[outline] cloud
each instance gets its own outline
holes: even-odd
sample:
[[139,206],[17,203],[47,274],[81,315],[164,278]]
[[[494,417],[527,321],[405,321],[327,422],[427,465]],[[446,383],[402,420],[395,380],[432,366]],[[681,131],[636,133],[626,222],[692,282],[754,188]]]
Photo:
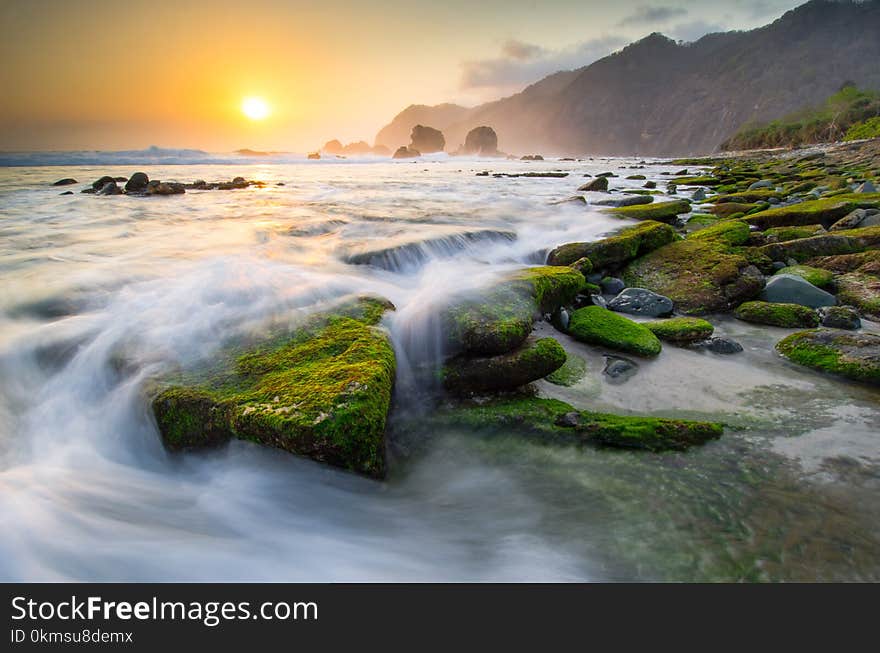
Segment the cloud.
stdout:
[[687,42],[692,42],[709,33],[724,32],[729,30],[725,26],[715,23],[711,23],[700,20],[697,20],[676,25],[669,30],[670,37]]
[[461,89],[465,90],[480,89],[492,89],[500,91],[513,91],[535,82],[549,74],[562,70],[571,70],[585,66],[609,54],[627,43],[626,38],[615,36],[602,36],[559,50],[553,50],[537,45],[515,40],[509,40],[502,45],[500,56],[495,58],[462,62]]
[[686,9],[679,7],[655,6],[640,6],[631,14],[622,19],[618,24],[620,26],[634,26],[651,25],[657,23],[664,23],[675,18],[681,18],[688,14]]

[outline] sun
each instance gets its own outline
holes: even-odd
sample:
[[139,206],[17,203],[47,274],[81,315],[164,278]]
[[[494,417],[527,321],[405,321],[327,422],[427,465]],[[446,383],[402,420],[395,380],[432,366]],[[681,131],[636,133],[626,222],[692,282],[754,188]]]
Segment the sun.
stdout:
[[270,107],[266,101],[259,97],[245,97],[242,102],[241,109],[243,113],[248,119],[256,121],[262,120],[268,117],[271,112]]

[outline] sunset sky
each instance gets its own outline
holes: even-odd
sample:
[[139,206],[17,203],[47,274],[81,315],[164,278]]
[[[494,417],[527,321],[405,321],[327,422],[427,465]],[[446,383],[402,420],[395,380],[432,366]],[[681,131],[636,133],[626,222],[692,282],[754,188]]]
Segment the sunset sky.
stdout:
[[[378,129],[409,104],[451,101],[468,105],[510,94],[551,72],[585,65],[651,32],[660,31],[676,39],[693,40],[708,32],[764,25],[800,2],[787,0],[697,0],[589,2],[497,0],[429,2],[421,0],[379,1],[212,0],[208,1],[0,0],[0,50],[4,96],[0,109],[0,150],[131,149],[153,145],[225,151],[246,147],[300,152],[316,148],[329,139],[372,141]],[[242,112],[244,98],[260,98],[268,105],[269,116],[255,121]],[[252,101],[249,113],[259,118],[264,112]]]

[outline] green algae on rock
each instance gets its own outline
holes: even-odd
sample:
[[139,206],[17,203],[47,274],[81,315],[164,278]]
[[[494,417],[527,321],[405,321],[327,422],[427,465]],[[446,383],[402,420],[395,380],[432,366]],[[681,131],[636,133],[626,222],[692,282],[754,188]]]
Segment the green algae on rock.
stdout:
[[620,207],[605,209],[601,212],[611,215],[615,217],[639,220],[651,220],[661,222],[671,223],[675,221],[678,215],[687,213],[691,211],[691,206],[689,202],[682,200],[664,202],[655,204]]
[[777,351],[793,362],[821,371],[845,377],[854,380],[876,385],[880,385],[880,336],[866,333],[854,333],[830,329],[819,329],[795,333],[781,340],[776,346]]
[[582,357],[570,352],[566,352],[566,360],[562,366],[550,374],[546,376],[546,380],[555,385],[566,387],[570,387],[576,384],[588,374],[588,365],[586,360]]
[[578,340],[591,344],[600,345],[619,351],[650,357],[658,355],[661,350],[661,343],[649,329],[610,310],[597,306],[589,306],[574,311],[571,316],[568,328],[569,333]]
[[559,400],[530,397],[508,397],[480,403],[458,404],[440,412],[434,417],[441,425],[463,427],[473,431],[511,433],[541,437],[545,441],[574,441],[618,448],[643,449],[652,451],[681,450],[719,438],[723,432],[723,427],[717,423],[649,417],[627,416],[575,410],[572,406]]
[[731,246],[743,245],[748,241],[751,232],[748,224],[739,220],[729,220],[720,222],[690,234],[688,238],[692,240],[710,240],[724,243]]
[[734,312],[734,316],[738,319],[749,322],[785,328],[811,328],[819,325],[819,318],[815,310],[808,307],[794,304],[766,302],[762,301],[752,301],[741,304]]
[[773,227],[762,232],[766,242],[780,242],[807,238],[825,233],[825,228],[820,224],[785,227]]
[[880,319],[880,250],[870,250],[861,253],[812,259],[811,264],[836,273],[835,282],[839,302],[856,307],[861,313],[874,319]]
[[440,322],[447,348],[453,353],[465,353],[473,355],[494,355],[509,352],[523,343],[531,332],[535,314],[552,312],[560,306],[572,302],[585,284],[584,276],[579,271],[567,266],[541,266],[517,271],[506,276],[478,296],[470,295],[456,299],[442,311]]
[[733,250],[723,242],[709,238],[693,238],[701,232],[697,232],[685,240],[669,244],[630,263],[623,272],[623,279],[630,286],[646,288],[672,299],[678,309],[685,314],[701,314],[727,310],[757,295],[764,287],[764,278],[760,271],[747,256]]
[[805,265],[796,265],[783,268],[777,271],[776,274],[790,274],[798,276],[804,279],[815,286],[821,288],[826,288],[831,285],[834,279],[834,275],[830,271]]
[[509,353],[491,357],[457,357],[448,361],[443,369],[443,383],[447,391],[456,394],[463,394],[512,390],[547,376],[562,367],[566,360],[566,353],[560,344],[553,338],[543,338],[535,341],[528,341],[521,347]]
[[353,308],[315,319],[292,336],[277,338],[244,352],[227,352],[206,370],[184,377],[183,381],[162,389],[151,403],[164,444],[171,450],[190,449],[219,444],[233,437],[258,442],[373,477],[385,476],[385,428],[395,374],[395,354],[388,335],[374,326],[389,305],[385,300],[363,299]]
[[626,228],[615,234],[594,242],[581,242],[562,245],[552,250],[548,256],[548,265],[570,265],[582,258],[587,258],[595,269],[606,269],[618,267],[637,257],[645,254],[678,239],[674,229],[670,225],[659,222],[647,220],[637,225]]
[[746,222],[755,225],[762,230],[774,227],[820,224],[826,229],[859,206],[855,203],[850,201],[844,201],[838,198],[809,201],[777,208],[772,208],[745,218]]
[[661,340],[677,343],[691,343],[709,338],[714,332],[714,326],[707,321],[699,318],[689,317],[678,317],[641,323]]

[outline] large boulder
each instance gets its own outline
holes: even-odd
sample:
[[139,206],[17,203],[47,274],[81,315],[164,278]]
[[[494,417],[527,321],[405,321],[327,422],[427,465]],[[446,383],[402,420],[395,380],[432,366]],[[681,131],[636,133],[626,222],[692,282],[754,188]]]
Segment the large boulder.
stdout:
[[676,221],[678,215],[687,213],[691,211],[691,206],[689,202],[681,200],[646,205],[628,206],[605,209],[601,212],[611,215],[615,217],[639,220],[650,220],[668,223],[672,223]]
[[412,128],[410,148],[416,150],[421,153],[431,153],[444,151],[445,147],[445,139],[441,131],[428,126],[416,125]]
[[830,199],[819,199],[767,210],[752,215],[745,218],[746,222],[754,225],[763,230],[773,227],[822,224],[826,229],[858,207],[857,203],[832,198]]
[[777,344],[776,348],[783,356],[796,363],[818,370],[846,377],[853,380],[880,385],[880,336],[866,333],[854,333],[832,329],[819,329],[795,333],[785,338]]
[[650,204],[654,201],[653,196],[636,194],[628,195],[600,199],[590,202],[594,206],[622,207]]
[[509,352],[521,345],[531,332],[535,317],[553,312],[561,306],[571,303],[584,286],[585,280],[582,273],[570,267],[556,266],[544,266],[524,269],[510,274],[491,287],[455,298],[440,313],[440,327],[446,350],[451,353],[489,356]]
[[700,314],[728,310],[758,295],[764,286],[764,277],[747,256],[730,248],[726,243],[711,239],[695,239],[693,237],[666,245],[630,263],[624,270],[623,277],[629,286],[646,288],[670,298],[681,312],[688,314]]
[[801,305],[790,303],[773,303],[761,301],[750,301],[742,304],[734,312],[735,317],[744,321],[785,328],[811,328],[819,325],[819,318],[816,311]]
[[498,149],[498,139],[494,130],[488,126],[480,126],[470,130],[466,136],[465,142],[462,148],[462,153],[467,154],[485,156],[496,156],[499,154]]
[[600,176],[583,185],[578,188],[578,191],[606,192],[608,189],[608,178]]
[[136,172],[127,181],[124,188],[127,193],[140,193],[145,192],[150,181],[146,173],[140,172]]
[[574,311],[570,317],[568,332],[576,339],[583,342],[607,347],[619,351],[650,357],[658,355],[661,350],[661,343],[653,333],[646,327],[604,308],[597,306],[589,306]]
[[607,302],[607,308],[616,312],[652,317],[659,317],[671,314],[673,310],[673,302],[668,298],[643,288],[631,288],[623,289],[617,296]]
[[838,298],[841,303],[850,305],[859,309],[863,314],[876,320],[880,319],[880,250],[871,250],[861,253],[829,257],[822,257],[811,260],[811,264],[834,272]]
[[322,151],[328,154],[336,155],[340,155],[344,153],[344,148],[342,143],[337,139],[332,139],[324,144]]
[[676,232],[670,225],[652,221],[646,221],[641,224],[624,229],[614,235],[592,242],[569,243],[555,248],[548,256],[548,265],[569,265],[584,257],[588,258],[596,269],[611,269],[622,266],[637,257],[644,255],[678,239]]
[[805,265],[795,265],[782,268],[776,272],[776,275],[788,274],[798,276],[815,286],[823,289],[829,287],[835,278],[831,271]]
[[761,299],[766,302],[788,304],[794,304],[814,308],[826,306],[832,306],[837,303],[834,296],[810,283],[801,276],[789,274],[777,274],[768,280],[761,294]]
[[209,368],[162,386],[151,403],[164,444],[171,450],[184,450],[216,445],[235,438],[257,442],[374,477],[385,476],[385,428],[395,373],[395,354],[388,334],[374,326],[391,304],[384,300],[364,298],[330,315],[320,316],[298,331],[271,338],[248,347],[229,347]]
[[482,393],[512,390],[547,376],[561,367],[566,362],[566,353],[559,343],[552,338],[544,338],[537,340],[528,340],[519,348],[511,352],[492,357],[475,357],[459,356],[447,361],[443,369],[443,383],[446,390],[454,394]]

